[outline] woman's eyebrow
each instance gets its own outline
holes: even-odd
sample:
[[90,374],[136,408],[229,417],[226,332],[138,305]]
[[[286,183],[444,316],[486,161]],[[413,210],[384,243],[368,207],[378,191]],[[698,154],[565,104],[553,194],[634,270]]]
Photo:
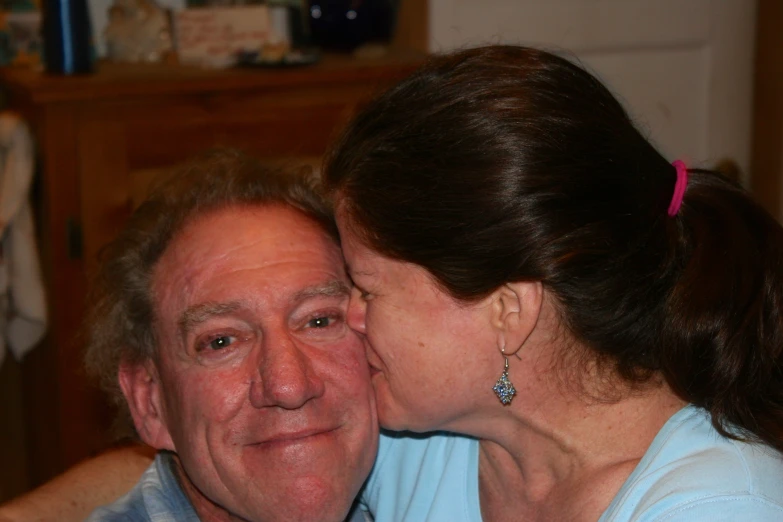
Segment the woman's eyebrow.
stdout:
[[346,263],[345,268],[346,271],[352,279],[355,276],[371,276],[375,274],[371,271],[361,270],[353,268]]

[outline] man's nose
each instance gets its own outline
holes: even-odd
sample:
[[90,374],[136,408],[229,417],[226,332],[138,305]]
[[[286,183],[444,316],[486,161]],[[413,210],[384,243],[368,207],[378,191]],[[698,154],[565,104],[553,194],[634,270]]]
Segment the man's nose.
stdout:
[[309,401],[322,396],[325,390],[324,382],[315,369],[310,356],[301,349],[288,337],[283,335],[272,338],[266,338],[259,367],[259,379],[254,381],[251,386],[250,395],[251,404],[257,408],[273,406],[288,409],[296,409],[301,407]]
[[362,298],[361,293],[358,289],[354,287],[351,293],[347,314],[347,323],[351,329],[360,333],[364,334],[366,331],[365,319],[366,315],[366,301]]

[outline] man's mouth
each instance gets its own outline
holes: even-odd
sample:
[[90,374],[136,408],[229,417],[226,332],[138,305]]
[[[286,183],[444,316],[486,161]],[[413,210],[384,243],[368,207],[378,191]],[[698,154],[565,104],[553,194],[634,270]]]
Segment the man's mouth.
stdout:
[[255,446],[270,448],[277,447],[284,447],[301,443],[305,443],[314,442],[321,438],[327,437],[334,433],[339,428],[335,427],[328,428],[313,428],[302,430],[283,432],[278,433],[270,437],[266,438],[261,442],[253,444]]

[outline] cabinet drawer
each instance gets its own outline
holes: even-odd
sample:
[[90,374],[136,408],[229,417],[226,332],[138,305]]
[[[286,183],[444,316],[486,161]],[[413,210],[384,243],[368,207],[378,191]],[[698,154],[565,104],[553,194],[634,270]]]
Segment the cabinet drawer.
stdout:
[[126,141],[128,166],[131,170],[153,168],[180,162],[211,147],[222,146],[241,149],[257,157],[296,157],[321,155],[326,149],[345,116],[346,110],[344,106],[314,106],[306,107],[276,109],[256,114],[252,119],[234,117],[230,114],[217,115],[213,118],[205,118],[195,122],[188,122],[165,118],[155,122],[133,122],[126,127]]

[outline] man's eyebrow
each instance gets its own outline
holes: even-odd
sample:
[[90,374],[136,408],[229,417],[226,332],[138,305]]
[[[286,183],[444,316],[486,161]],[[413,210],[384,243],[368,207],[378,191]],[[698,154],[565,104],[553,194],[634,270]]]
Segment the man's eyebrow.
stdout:
[[[186,309],[181,316],[178,323],[181,332],[185,334],[198,325],[208,320],[213,317],[227,315],[233,313],[241,307],[239,302],[231,301],[233,302],[208,302],[192,306]],[[351,291],[350,287],[345,282],[338,280],[333,280],[326,283],[307,287],[299,291],[293,296],[292,301],[297,302],[310,298],[322,296],[329,297],[338,297],[349,296]]]
[[183,313],[178,321],[180,330],[184,335],[198,325],[213,317],[218,316],[226,315],[234,312],[240,308],[239,302],[227,302],[223,303],[215,302],[208,302],[189,307]]
[[350,287],[344,282],[340,280],[333,280],[326,283],[312,286],[303,289],[297,292],[292,299],[295,303],[313,297],[318,297],[322,296],[327,297],[338,297],[349,296],[351,292]]

